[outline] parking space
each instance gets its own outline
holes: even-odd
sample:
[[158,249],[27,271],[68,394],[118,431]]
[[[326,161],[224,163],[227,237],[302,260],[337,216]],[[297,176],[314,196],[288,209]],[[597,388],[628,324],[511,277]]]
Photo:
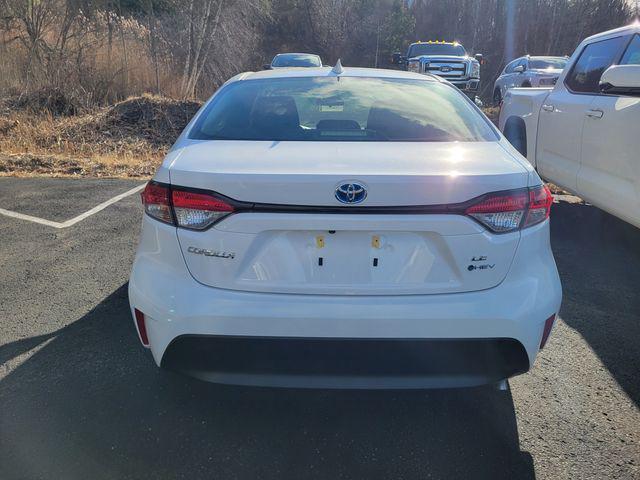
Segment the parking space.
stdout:
[[[138,236],[142,211],[138,195],[132,194],[64,230],[0,215],[0,264],[2,268],[0,311],[0,478],[105,478],[395,478],[639,478],[640,443],[640,231],[592,207],[564,202],[553,206],[552,243],[565,291],[561,319],[531,373],[510,380],[511,391],[502,393],[488,388],[416,392],[287,390],[231,387],[209,384],[157,369],[149,354],[139,345],[128,310],[126,284]],[[140,184],[125,180],[28,179],[0,178],[0,208],[62,222]]]
[[16,180],[8,177],[0,177],[0,208],[18,213],[60,222],[73,218],[114,197],[144,183],[139,180],[104,179],[80,179],[76,181],[60,178],[37,178]]

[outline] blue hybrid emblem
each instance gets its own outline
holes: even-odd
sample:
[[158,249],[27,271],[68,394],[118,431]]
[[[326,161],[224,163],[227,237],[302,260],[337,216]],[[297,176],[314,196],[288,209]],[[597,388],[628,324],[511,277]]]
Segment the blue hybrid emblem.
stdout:
[[360,203],[366,199],[367,192],[364,186],[358,183],[345,183],[340,185],[336,188],[335,195],[336,199],[342,203],[349,204],[355,204]]

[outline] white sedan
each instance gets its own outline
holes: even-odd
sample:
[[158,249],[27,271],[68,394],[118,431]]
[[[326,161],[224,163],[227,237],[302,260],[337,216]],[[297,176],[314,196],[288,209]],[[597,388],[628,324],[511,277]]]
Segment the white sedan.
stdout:
[[552,196],[533,169],[461,92],[437,77],[392,70],[336,67],[248,72],[232,78],[205,104],[182,134],[142,194],[145,211],[140,242],[129,284],[131,310],[140,340],[160,366],[211,381],[232,384],[336,388],[417,388],[467,386],[498,382],[528,370],[548,338],[561,302],[561,288],[549,240],[549,218]]

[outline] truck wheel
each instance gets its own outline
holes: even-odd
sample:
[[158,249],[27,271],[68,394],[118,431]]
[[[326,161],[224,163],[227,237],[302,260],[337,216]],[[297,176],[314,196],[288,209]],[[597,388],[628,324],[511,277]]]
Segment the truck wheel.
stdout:
[[515,149],[525,157],[527,156],[526,126],[522,118],[513,116],[507,119],[504,128],[504,134]]
[[500,105],[502,101],[501,92],[499,88],[496,88],[493,95],[493,102],[494,106],[498,106]]

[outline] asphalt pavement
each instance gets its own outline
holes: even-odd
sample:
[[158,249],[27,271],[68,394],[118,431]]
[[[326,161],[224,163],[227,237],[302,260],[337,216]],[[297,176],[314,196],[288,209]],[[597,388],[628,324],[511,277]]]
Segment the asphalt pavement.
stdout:
[[[461,478],[567,479],[640,478],[640,231],[590,206],[561,202],[552,210],[552,244],[563,283],[564,299],[560,322],[531,372],[510,380],[510,392],[484,388],[436,391],[349,391],[242,388],[210,384],[157,369],[149,353],[140,346],[129,314],[126,284],[139,233],[142,212],[138,194],[130,195],[66,229],[0,215],[0,479],[55,479],[222,478],[368,479]],[[62,223],[141,183],[136,181],[117,180],[0,178],[0,208]]]

